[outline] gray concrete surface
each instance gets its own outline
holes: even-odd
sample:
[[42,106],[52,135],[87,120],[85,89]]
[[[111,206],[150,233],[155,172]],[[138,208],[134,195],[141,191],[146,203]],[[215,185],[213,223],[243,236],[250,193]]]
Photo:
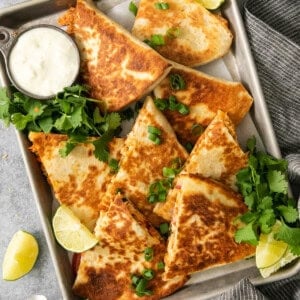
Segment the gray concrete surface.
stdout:
[[[1,273],[0,286],[0,300],[29,300],[34,295],[44,295],[49,300],[57,300],[62,299],[58,284],[39,218],[35,205],[31,190],[17,141],[13,127],[7,128],[0,121],[0,269]],[[2,279],[2,263],[6,248],[13,234],[20,229],[30,232],[36,237],[39,245],[39,255],[36,263],[31,272],[18,280],[9,282]],[[0,0],[0,9],[7,6],[22,2],[22,0]]]
[[[14,128],[5,128],[2,122],[0,124],[0,237],[0,264],[1,262],[0,297],[1,300],[26,300],[35,294],[41,294],[47,297],[48,300],[57,300],[62,298],[58,285],[53,266],[42,229],[40,221],[25,170],[23,160],[17,143]],[[39,255],[36,263],[31,272],[18,280],[14,281],[4,281],[2,278],[2,262],[6,248],[13,234],[20,229],[30,232],[36,237],[39,245]]]

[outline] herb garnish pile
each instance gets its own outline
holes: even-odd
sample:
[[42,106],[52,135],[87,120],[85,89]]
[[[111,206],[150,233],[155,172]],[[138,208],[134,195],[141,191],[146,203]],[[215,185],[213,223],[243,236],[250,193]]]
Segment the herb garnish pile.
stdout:
[[102,113],[96,104],[102,103],[97,100],[93,99],[88,96],[88,90],[87,86],[75,85],[66,88],[61,92],[57,94],[55,98],[47,100],[40,100],[34,99],[19,92],[13,92],[11,97],[9,97],[7,88],[0,88],[0,117],[6,125],[13,124],[19,130],[27,132],[32,131],[36,132],[55,133],[59,133],[68,135],[68,140],[64,147],[60,149],[61,156],[65,157],[71,152],[78,143],[92,143],[94,146],[94,156],[101,161],[108,162],[115,169],[117,169],[117,162],[110,159],[108,149],[108,143],[114,136],[118,134],[121,128],[121,121],[127,118],[129,112],[121,113]]
[[249,211],[239,218],[247,225],[237,231],[234,238],[238,242],[246,242],[254,245],[258,245],[259,235],[261,233],[267,234],[271,232],[273,226],[277,220],[281,221],[281,225],[279,232],[274,235],[275,239],[286,242],[289,246],[292,253],[296,255],[300,255],[300,230],[299,213],[296,206],[296,202],[288,196],[287,165],[287,161],[283,159],[277,159],[265,153],[256,150],[256,141],[254,137],[248,140],[247,145],[250,154],[248,167],[241,169],[237,175],[237,182],[239,189],[243,196]]

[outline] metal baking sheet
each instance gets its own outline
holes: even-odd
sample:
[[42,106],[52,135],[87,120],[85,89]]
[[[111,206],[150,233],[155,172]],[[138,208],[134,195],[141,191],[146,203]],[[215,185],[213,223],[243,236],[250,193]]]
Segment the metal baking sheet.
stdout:
[[[266,106],[243,24],[238,5],[242,1],[232,0],[226,0],[226,4],[222,7],[222,12],[228,20],[234,35],[234,42],[230,52],[225,57],[200,68],[203,71],[230,80],[241,81],[250,92],[255,100],[250,112],[238,128],[239,141],[243,146],[250,134],[255,134],[259,139],[259,146],[275,156],[280,157],[280,153]],[[18,139],[37,207],[60,287],[63,299],[78,299],[72,293],[71,289],[74,278],[72,271],[68,253],[57,244],[51,228],[53,196],[49,186],[34,155],[28,150],[29,142],[26,136],[20,132],[17,132]],[[254,285],[259,285],[290,277],[300,271],[300,260],[295,261],[267,279],[263,279],[256,268],[254,259],[252,258],[194,274],[184,287],[179,291],[167,298],[168,300],[208,299],[214,296],[235,284],[243,277],[248,277]],[[15,29],[20,27],[25,28],[39,23],[56,24],[57,17],[76,1],[69,0],[32,0],[21,4],[0,10],[0,25]],[[112,18],[121,23],[125,28],[130,29],[134,17],[124,16],[124,10],[127,10],[129,1],[119,0],[103,0],[97,5]],[[0,55],[0,86],[10,86],[6,75],[3,60]]]

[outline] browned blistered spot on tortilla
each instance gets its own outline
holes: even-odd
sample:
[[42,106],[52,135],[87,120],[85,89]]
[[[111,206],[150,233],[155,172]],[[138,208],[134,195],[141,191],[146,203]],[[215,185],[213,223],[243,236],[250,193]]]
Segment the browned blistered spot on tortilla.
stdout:
[[111,267],[112,268],[107,267],[104,271],[100,270],[96,272],[94,268],[86,268],[86,272],[88,280],[85,284],[79,285],[74,289],[75,293],[83,297],[87,297],[92,300],[113,300],[118,298],[122,296],[124,282],[117,280],[117,272],[118,272],[115,268]]

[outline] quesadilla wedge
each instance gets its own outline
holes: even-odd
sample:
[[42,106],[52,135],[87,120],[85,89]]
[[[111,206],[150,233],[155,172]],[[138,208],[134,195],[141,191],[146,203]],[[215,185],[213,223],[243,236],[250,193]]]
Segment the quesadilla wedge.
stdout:
[[[79,267],[73,290],[78,295],[92,300],[139,299],[145,299],[152,300],[159,299],[173,292],[182,286],[187,279],[187,276],[178,276],[166,281],[162,280],[163,272],[163,268],[160,268],[166,251],[165,243],[156,230],[145,220],[144,216],[135,209],[131,203],[117,195],[111,204],[108,212],[102,212],[97,222],[95,233],[99,240],[99,245],[86,252],[82,253]],[[142,278],[145,270],[153,274],[153,279],[149,280],[144,280],[144,294],[137,295],[135,279]]]
[[206,178],[195,175],[187,174],[182,174],[178,178],[176,187],[178,190],[174,212],[171,224],[171,234],[169,238],[165,260],[166,271],[164,275],[165,280],[174,275],[184,275],[229,263],[249,257],[255,254],[255,247],[248,244],[239,244],[235,242],[234,235],[238,227],[235,223],[238,216],[246,212],[247,208],[243,201],[241,195],[228,188],[221,184]]
[[187,66],[196,66],[204,64],[223,56],[228,52],[232,42],[232,34],[228,27],[227,21],[219,15],[214,14],[205,9],[202,5],[193,0],[167,0],[168,9],[159,9],[157,6],[158,1],[154,0],[141,0],[139,4],[138,10],[133,27],[132,33],[141,40],[153,45],[156,50],[163,56],[171,60]]
[[[165,110],[164,113],[176,133],[179,140],[184,144],[188,142],[195,143],[201,131],[201,127],[205,129],[215,116],[219,109],[227,113],[235,125],[239,124],[251,107],[253,100],[248,92],[241,83],[228,81],[210,76],[198,71],[175,63],[174,66],[169,74],[154,90],[155,97],[161,99],[168,99],[171,95],[175,96],[177,100],[189,107],[189,114],[183,115],[176,111]],[[185,88],[178,90],[172,89],[170,82],[174,76],[180,76],[185,83]]]
[[[164,220],[153,213],[154,204],[149,202],[148,198],[149,194],[150,185],[159,180],[163,179],[163,167],[171,167],[175,159],[183,162],[187,159],[188,155],[186,151],[183,147],[177,140],[176,136],[171,127],[161,112],[155,106],[152,98],[148,95],[131,131],[127,136],[119,165],[119,169],[110,186],[108,196],[108,205],[115,193],[119,191],[127,198],[144,214],[151,224],[157,226]],[[158,135],[152,134],[148,131],[151,129],[160,133]],[[159,138],[159,143],[152,138]]]
[[118,111],[133,102],[140,99],[155,87],[159,81],[164,78],[170,69],[170,64],[156,52],[145,44],[133,36],[119,25],[110,19],[105,15],[95,6],[91,0],[77,0],[77,4],[75,8],[69,9],[59,20],[60,25],[68,25],[68,32],[73,35],[80,51],[81,57],[81,75],[84,83],[90,87],[91,97],[98,99],[104,102],[108,111]]
[[[102,198],[106,191],[107,186],[114,174],[108,164],[95,158],[93,153],[94,147],[92,144],[80,144],[75,147],[67,157],[62,157],[59,152],[69,138],[65,135],[59,134],[50,134],[30,132],[29,139],[32,143],[30,150],[36,154],[41,163],[44,172],[57,200],[62,204],[68,206],[81,221],[85,225],[91,230],[93,230],[100,211]],[[120,160],[120,153],[124,143],[124,139],[118,138],[114,138],[109,144],[110,156],[115,159]]]
[[[218,111],[216,116],[199,138],[182,169],[181,174],[198,174],[204,177],[211,178],[221,182],[235,190],[237,190],[236,183],[236,175],[239,170],[247,166],[248,160],[248,156],[240,147],[237,141],[234,125],[226,113]],[[171,220],[173,210],[178,190],[174,189],[169,191],[166,201],[156,204],[154,211],[156,213],[167,220]]]

